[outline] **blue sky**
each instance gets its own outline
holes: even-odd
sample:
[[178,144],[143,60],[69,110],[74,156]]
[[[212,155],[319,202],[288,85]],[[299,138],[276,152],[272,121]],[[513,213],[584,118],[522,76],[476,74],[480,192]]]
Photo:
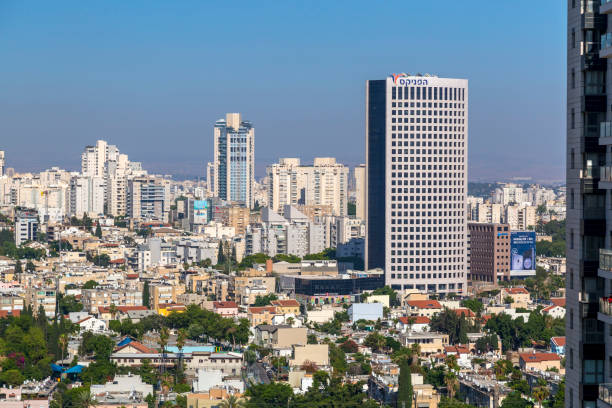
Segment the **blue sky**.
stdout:
[[22,1],[1,0],[0,9],[0,149],[6,150],[8,165],[20,170],[40,170],[55,165],[78,170],[83,146],[104,138],[150,170],[187,175],[204,175],[204,163],[212,159],[212,125],[227,112],[240,112],[255,124],[257,173],[280,157],[298,156],[308,163],[314,156],[334,156],[349,166],[364,162],[364,80],[381,79],[393,72],[418,72],[470,79],[469,156],[470,180],[530,175],[547,181],[564,179],[565,125],[565,1],[554,0],[480,1],[236,1]]

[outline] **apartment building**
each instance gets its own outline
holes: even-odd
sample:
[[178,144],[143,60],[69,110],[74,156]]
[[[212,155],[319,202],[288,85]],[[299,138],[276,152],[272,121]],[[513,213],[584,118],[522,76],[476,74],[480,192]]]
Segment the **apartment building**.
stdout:
[[267,167],[268,189],[268,205],[274,211],[282,214],[284,206],[309,205],[329,205],[332,209],[332,214],[339,216],[347,215],[348,195],[348,177],[349,169],[345,166],[336,162],[336,158],[315,158],[312,166],[301,165],[299,158],[282,158],[278,163]]

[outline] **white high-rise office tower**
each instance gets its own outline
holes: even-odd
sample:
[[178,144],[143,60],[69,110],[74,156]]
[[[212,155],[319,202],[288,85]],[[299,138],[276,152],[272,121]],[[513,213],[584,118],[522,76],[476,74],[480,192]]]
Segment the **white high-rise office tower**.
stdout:
[[4,176],[5,172],[5,152],[0,150],[0,177]]
[[441,78],[430,76],[411,76],[404,74],[394,75],[384,80],[371,80],[366,82],[366,182],[368,194],[366,209],[367,219],[366,264],[368,268],[380,267],[385,269],[386,283],[397,290],[413,289],[433,293],[465,293],[467,288],[467,241],[466,208],[467,188],[468,80]]
[[251,209],[254,204],[253,192],[254,178],[254,128],[250,122],[242,120],[240,113],[227,113],[226,118],[216,121],[214,129],[214,195],[224,200],[242,203]]
[[278,163],[267,167],[268,184],[268,205],[275,212],[282,213],[284,206],[301,204],[308,205],[322,205],[329,206],[333,215],[342,216],[347,215],[348,189],[348,177],[349,169],[345,166],[336,162],[336,158],[314,158],[314,165],[300,165],[300,160],[296,158],[282,158]]

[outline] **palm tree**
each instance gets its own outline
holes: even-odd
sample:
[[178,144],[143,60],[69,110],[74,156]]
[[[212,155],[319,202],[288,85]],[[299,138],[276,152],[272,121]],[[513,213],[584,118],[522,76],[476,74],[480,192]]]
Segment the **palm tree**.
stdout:
[[177,373],[178,375],[178,372],[182,372],[182,364],[183,354],[182,352],[186,342],[187,335],[187,331],[184,329],[179,329],[176,343],[179,350],[179,369]]
[[243,401],[241,401],[234,395],[230,395],[227,399],[223,400],[218,406],[220,407],[218,408],[240,408],[245,406]]
[[86,389],[81,391],[78,395],[77,403],[76,406],[80,408],[89,408],[94,406],[98,404],[98,403],[91,393],[89,389]]
[[164,370],[166,346],[167,346],[169,335],[169,331],[167,327],[162,327],[159,334],[160,338],[159,344],[160,344],[161,361],[160,370],[162,374]]
[[293,326],[293,325],[295,321],[296,320],[292,317],[288,317],[290,318],[287,318],[286,322],[288,325]]
[[116,320],[116,316],[118,312],[118,310],[117,306],[113,303],[111,303],[111,304],[109,307],[109,311],[111,315],[112,320]]
[[244,359],[247,364],[247,366],[249,366],[255,362],[257,358],[257,356],[254,350],[248,349],[244,351],[243,355]]
[[538,403],[539,406],[542,407],[542,402],[548,398],[549,393],[548,389],[544,386],[538,386],[540,387],[536,387],[533,391],[532,394],[534,398]]
[[449,398],[452,399],[454,396],[457,383],[457,372],[459,369],[457,362],[457,357],[454,355],[450,355],[446,357],[445,362],[448,368],[448,370],[445,375],[445,380],[447,388],[447,393]]
[[444,377],[447,389],[447,395],[449,399],[453,399],[454,397],[457,380],[457,376],[454,371],[449,369],[446,373]]
[[65,333],[60,335],[58,341],[60,345],[61,349],[61,360],[63,360],[64,354],[64,350],[66,349],[67,341],[68,343],[68,338],[66,334]]

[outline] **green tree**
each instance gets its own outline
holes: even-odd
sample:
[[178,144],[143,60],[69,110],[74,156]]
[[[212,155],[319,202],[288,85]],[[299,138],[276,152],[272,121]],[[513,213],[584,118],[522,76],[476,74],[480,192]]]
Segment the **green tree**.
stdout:
[[85,289],[93,289],[97,287],[99,283],[94,280],[88,280],[83,286],[82,288]]
[[283,383],[273,383],[269,384],[261,384],[251,385],[244,394],[249,398],[246,404],[246,408],[277,407],[287,407],[289,401],[293,396],[293,391],[290,385]]
[[263,296],[257,295],[255,301],[254,306],[258,307],[270,305],[272,301],[277,300],[278,296],[273,293],[268,294]]
[[102,237],[102,230],[100,225],[98,221],[96,224],[95,236],[101,239]]
[[501,404],[501,408],[526,408],[533,407],[533,403],[523,398],[519,391],[512,391],[505,397]]
[[18,275],[22,274],[23,273],[22,266],[20,260],[17,260],[15,264],[14,271],[15,274]]
[[147,281],[145,281],[143,287],[142,297],[143,299],[143,305],[148,308],[150,308],[150,289],[149,282]]
[[397,399],[397,407],[404,407],[408,408],[412,406],[413,389],[411,379],[411,374],[410,367],[407,361],[404,360],[400,366],[400,371],[398,388]]

